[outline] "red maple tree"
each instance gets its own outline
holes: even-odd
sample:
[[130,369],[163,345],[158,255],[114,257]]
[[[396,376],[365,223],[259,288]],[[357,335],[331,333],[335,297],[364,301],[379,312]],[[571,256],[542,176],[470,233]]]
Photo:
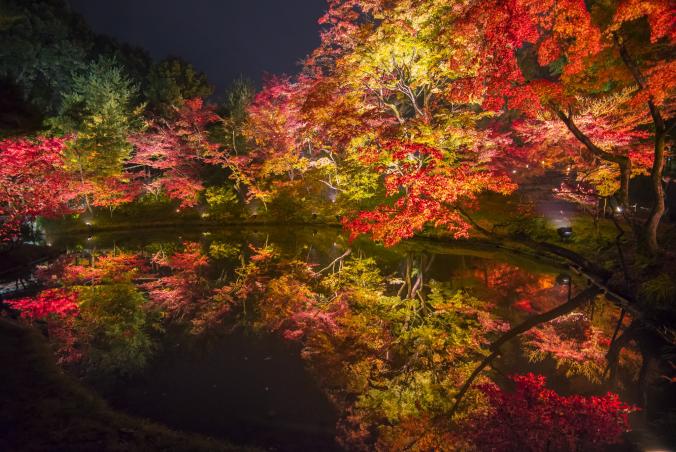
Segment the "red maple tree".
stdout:
[[149,130],[130,139],[136,147],[137,151],[131,162],[146,169],[146,178],[145,189],[153,194],[165,193],[172,199],[179,200],[182,208],[196,205],[198,201],[198,194],[203,188],[200,176],[200,167],[204,164],[218,165],[224,163],[224,155],[220,152],[217,145],[210,142],[208,138],[207,126],[218,119],[212,106],[205,105],[201,99],[197,98],[185,102],[177,112],[176,118],[169,120],[151,120]]
[[617,395],[610,393],[600,397],[594,396],[585,397],[580,395],[562,396],[545,387],[545,377],[532,374],[511,377],[516,387],[512,393],[501,389],[494,384],[485,384],[480,386],[480,390],[487,396],[490,408],[481,414],[472,416],[467,420],[466,433],[480,450],[505,451],[521,450],[526,451],[539,451],[543,450],[556,451],[597,450],[605,445],[617,443],[621,440],[623,433],[629,430],[628,414],[637,409],[620,401]]
[[5,301],[11,308],[19,311],[22,318],[33,320],[44,320],[51,316],[65,318],[78,315],[79,309],[77,303],[77,294],[63,289],[49,289],[41,292],[35,297],[24,298]]
[[47,138],[39,137],[35,140],[23,139],[9,139],[0,141],[0,238],[9,239],[16,237],[19,233],[21,224],[33,220],[39,216],[52,217],[69,211],[69,201],[74,197],[70,187],[69,175],[63,170],[63,150],[67,140],[60,138]]

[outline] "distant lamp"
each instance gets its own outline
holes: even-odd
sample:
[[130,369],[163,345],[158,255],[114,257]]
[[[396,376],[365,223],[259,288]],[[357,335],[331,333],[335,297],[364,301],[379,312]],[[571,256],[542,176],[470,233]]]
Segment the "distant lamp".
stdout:
[[620,206],[618,205],[615,210],[616,210],[617,213],[622,213],[623,211],[623,210],[622,206]]
[[569,274],[561,273],[556,278],[556,284],[559,286],[566,286],[567,288],[567,301],[569,302],[571,301],[572,289],[572,282],[571,277]]
[[180,213],[181,212],[180,208],[177,208],[176,211],[176,213]]
[[563,273],[556,276],[556,284],[562,286],[567,285],[569,284],[571,280],[570,275]]
[[515,170],[514,168],[512,171],[512,174],[516,174],[517,172],[516,168]]
[[573,231],[572,227],[567,226],[569,227],[561,227],[557,229],[557,232],[561,240],[567,240],[572,236],[573,232]]

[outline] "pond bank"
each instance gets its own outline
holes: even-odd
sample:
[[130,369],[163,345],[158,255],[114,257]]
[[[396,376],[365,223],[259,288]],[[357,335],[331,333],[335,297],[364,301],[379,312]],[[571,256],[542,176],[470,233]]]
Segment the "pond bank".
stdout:
[[337,222],[321,222],[323,221],[309,222],[257,221],[209,221],[198,219],[188,219],[184,221],[165,221],[143,222],[138,223],[134,222],[108,222],[98,223],[94,222],[89,225],[83,222],[65,222],[53,221],[46,223],[46,227],[50,233],[56,234],[71,233],[119,232],[142,229],[200,228],[233,227],[260,227],[283,226],[330,227],[340,228],[341,224]]
[[103,400],[61,372],[54,362],[50,352],[40,334],[35,330],[21,326],[8,319],[0,318],[0,361],[5,363],[0,391],[0,450],[12,451],[19,450],[81,451],[88,450],[113,451],[171,450],[176,451],[230,451],[254,449],[236,447],[225,443],[196,435],[176,432],[159,425],[118,413],[110,409]]

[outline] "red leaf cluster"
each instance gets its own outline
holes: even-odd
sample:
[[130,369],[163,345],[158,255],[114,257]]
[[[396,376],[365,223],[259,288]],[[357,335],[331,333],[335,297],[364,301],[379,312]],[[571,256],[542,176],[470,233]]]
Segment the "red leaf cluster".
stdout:
[[51,217],[69,211],[68,202],[74,197],[69,188],[69,176],[63,169],[63,151],[66,141],[61,138],[37,138],[36,140],[20,139],[9,139],[0,141],[0,237],[5,239],[17,236],[22,223],[32,220],[39,216]]
[[516,387],[513,392],[504,391],[494,384],[485,384],[479,387],[489,400],[490,409],[479,415],[471,417],[467,422],[467,433],[480,450],[505,451],[521,450],[526,451],[542,451],[598,450],[604,446],[619,442],[624,432],[629,430],[628,414],[637,409],[620,401],[617,395],[609,393],[601,397],[593,396],[587,397],[579,395],[561,396],[554,391],[545,387],[545,377],[532,374],[511,377]]
[[24,298],[5,301],[11,308],[19,311],[22,318],[33,320],[43,320],[53,316],[64,318],[72,317],[77,315],[79,311],[77,300],[77,294],[63,289],[49,289],[41,292],[35,297]]

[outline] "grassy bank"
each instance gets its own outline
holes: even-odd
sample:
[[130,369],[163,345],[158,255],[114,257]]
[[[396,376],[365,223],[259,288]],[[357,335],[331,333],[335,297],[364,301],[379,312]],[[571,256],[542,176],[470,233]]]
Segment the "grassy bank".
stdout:
[[37,331],[19,325],[9,320],[0,318],[0,359],[4,365],[0,387],[0,451],[145,451],[163,450],[180,451],[224,451],[249,450],[195,435],[176,432],[159,425],[118,413],[109,408],[103,400],[61,372],[53,361],[51,354],[44,341]]

